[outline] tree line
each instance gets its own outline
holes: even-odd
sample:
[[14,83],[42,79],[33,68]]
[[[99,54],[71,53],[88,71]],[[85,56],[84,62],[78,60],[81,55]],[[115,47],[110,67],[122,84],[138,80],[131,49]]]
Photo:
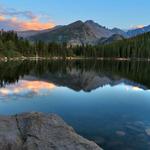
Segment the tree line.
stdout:
[[53,42],[47,43],[46,43],[42,41],[36,41],[34,42],[18,37],[16,32],[12,31],[5,31],[1,30],[0,33],[0,57],[9,57],[24,56],[28,57],[29,56],[38,56],[36,55],[43,57],[64,57],[62,58],[71,57],[86,57],[99,58],[97,57],[106,58],[150,58],[150,33],[146,33],[133,38],[121,40],[122,41],[117,41],[110,44],[100,45],[102,44],[96,45],[92,45],[68,46],[67,43],[61,43],[63,44]]

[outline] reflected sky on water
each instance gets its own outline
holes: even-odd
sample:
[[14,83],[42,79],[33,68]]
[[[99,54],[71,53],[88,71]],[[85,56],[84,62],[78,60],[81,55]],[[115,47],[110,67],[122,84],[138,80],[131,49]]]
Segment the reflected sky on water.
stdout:
[[[84,62],[77,62],[23,62],[17,63],[13,62],[10,66],[10,62],[0,64],[0,70],[4,69],[0,77],[1,84],[0,93],[0,114],[7,115],[31,111],[39,111],[47,113],[56,113],[62,117],[67,123],[74,127],[77,132],[83,136],[94,141],[106,150],[150,150],[150,89],[149,91],[150,80],[148,74],[150,72],[149,63],[141,62],[100,62],[102,61],[94,62]],[[6,72],[12,72],[10,74]]]

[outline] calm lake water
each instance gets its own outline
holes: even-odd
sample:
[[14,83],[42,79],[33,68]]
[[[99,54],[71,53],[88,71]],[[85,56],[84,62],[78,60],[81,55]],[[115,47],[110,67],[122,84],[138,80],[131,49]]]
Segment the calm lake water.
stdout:
[[39,111],[47,113],[55,113],[59,115],[80,134],[88,139],[93,140],[103,148],[106,150],[150,150],[150,62],[106,61],[93,61],[89,60],[83,61],[38,61],[0,62],[0,82],[1,86],[0,91],[0,115],[12,115],[18,113],[33,111]]

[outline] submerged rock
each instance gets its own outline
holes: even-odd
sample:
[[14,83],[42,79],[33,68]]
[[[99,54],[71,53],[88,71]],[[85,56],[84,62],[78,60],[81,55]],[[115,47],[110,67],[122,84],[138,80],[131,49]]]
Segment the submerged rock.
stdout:
[[54,114],[48,115],[41,113],[24,113],[24,114],[13,116],[7,117],[1,116],[0,119],[0,150],[102,150],[98,145],[93,142],[86,139],[75,133],[75,132],[72,127],[68,126],[61,118]]
[[125,136],[127,134],[123,131],[116,131],[116,134],[119,136]]
[[148,136],[150,136],[150,128],[147,128],[145,131]]

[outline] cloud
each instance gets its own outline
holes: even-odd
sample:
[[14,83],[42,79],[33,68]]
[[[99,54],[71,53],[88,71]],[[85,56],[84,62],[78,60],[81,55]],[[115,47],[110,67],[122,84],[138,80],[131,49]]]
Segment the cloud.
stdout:
[[30,11],[18,11],[14,9],[7,9],[1,8],[0,13],[2,15],[6,16],[10,16],[14,17],[19,16],[25,17],[29,19],[35,19],[38,17]]
[[3,96],[21,95],[27,96],[28,95],[45,95],[49,94],[50,91],[54,89],[55,89],[56,86],[54,84],[42,81],[32,81],[22,80],[17,84],[9,85],[4,88],[0,88],[0,95]]
[[143,89],[139,87],[135,86],[126,85],[126,87],[125,85],[126,91],[143,91]]
[[144,27],[144,25],[138,25],[134,26],[131,26],[131,29],[140,29]]
[[[14,9],[6,9],[2,7],[0,7],[0,28],[6,30],[40,30],[54,27],[56,25],[52,22],[51,22],[49,17],[45,15],[39,14],[37,15],[30,11],[18,11]],[[42,21],[45,20],[47,21]]]
[[19,20],[19,19],[15,17],[11,18],[5,18],[4,16],[0,16],[0,26],[2,29],[9,30],[19,30],[17,31],[22,30],[40,30],[54,27],[54,24],[50,22],[48,22],[44,23],[37,19],[38,20],[31,20],[27,21]]

